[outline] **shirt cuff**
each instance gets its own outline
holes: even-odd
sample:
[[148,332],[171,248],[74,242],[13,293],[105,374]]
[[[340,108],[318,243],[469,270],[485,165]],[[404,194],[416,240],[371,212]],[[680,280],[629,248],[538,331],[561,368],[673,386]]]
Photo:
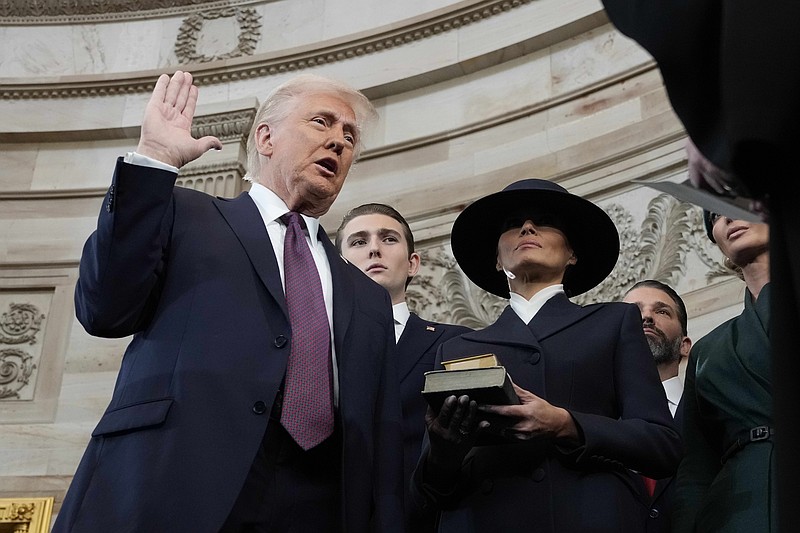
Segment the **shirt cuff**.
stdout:
[[172,172],[178,174],[178,168],[143,155],[133,152],[127,152],[123,160],[126,163],[160,169]]

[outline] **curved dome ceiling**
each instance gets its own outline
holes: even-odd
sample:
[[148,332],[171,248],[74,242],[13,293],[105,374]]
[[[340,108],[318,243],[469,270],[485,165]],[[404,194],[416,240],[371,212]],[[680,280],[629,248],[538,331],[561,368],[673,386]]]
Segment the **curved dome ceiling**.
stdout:
[[239,5],[253,3],[253,0],[117,0],[100,2],[96,0],[7,0],[0,3],[0,23],[9,24],[35,24],[93,20],[97,21],[136,18],[146,16],[186,13],[201,8]]

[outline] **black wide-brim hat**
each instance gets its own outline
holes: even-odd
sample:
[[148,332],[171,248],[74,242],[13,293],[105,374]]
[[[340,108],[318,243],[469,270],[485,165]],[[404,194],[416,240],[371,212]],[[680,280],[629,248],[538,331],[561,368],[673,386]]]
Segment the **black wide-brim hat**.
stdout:
[[497,270],[497,246],[507,215],[520,211],[537,215],[552,215],[559,220],[557,227],[564,233],[577,259],[576,264],[569,266],[564,278],[564,288],[567,296],[575,296],[590,290],[598,285],[611,273],[618,259],[620,246],[617,228],[605,211],[593,203],[569,192],[558,184],[543,179],[527,179],[511,183],[501,191],[476,200],[462,211],[454,222],[451,233],[451,243],[453,254],[461,269],[474,284],[491,293],[504,298],[510,298],[508,281],[504,273]]

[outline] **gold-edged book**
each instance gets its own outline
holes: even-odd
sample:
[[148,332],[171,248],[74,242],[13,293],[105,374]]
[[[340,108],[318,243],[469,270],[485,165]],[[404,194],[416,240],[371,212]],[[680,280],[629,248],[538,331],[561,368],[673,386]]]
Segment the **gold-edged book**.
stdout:
[[497,365],[488,367],[466,368],[451,370],[438,370],[426,372],[424,386],[422,393],[429,405],[438,412],[442,404],[447,397],[453,395],[457,396],[466,395],[479,404],[498,405],[515,405],[520,403],[519,399],[514,390],[511,379],[503,366]]
[[501,366],[495,354],[491,353],[483,354],[445,361],[442,364],[446,370],[458,370],[474,368],[481,368]]

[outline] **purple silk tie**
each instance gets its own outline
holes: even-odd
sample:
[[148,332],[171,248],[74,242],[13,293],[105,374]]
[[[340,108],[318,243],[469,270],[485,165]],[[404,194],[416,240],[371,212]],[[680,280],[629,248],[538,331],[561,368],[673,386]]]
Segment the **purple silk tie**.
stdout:
[[284,245],[284,259],[285,293],[292,333],[290,353],[285,377],[283,405],[280,422],[300,447],[306,450],[313,448],[332,434],[334,425],[331,350],[330,345],[330,331],[320,278],[304,233],[305,222],[297,212],[289,212],[280,218],[287,227]]

